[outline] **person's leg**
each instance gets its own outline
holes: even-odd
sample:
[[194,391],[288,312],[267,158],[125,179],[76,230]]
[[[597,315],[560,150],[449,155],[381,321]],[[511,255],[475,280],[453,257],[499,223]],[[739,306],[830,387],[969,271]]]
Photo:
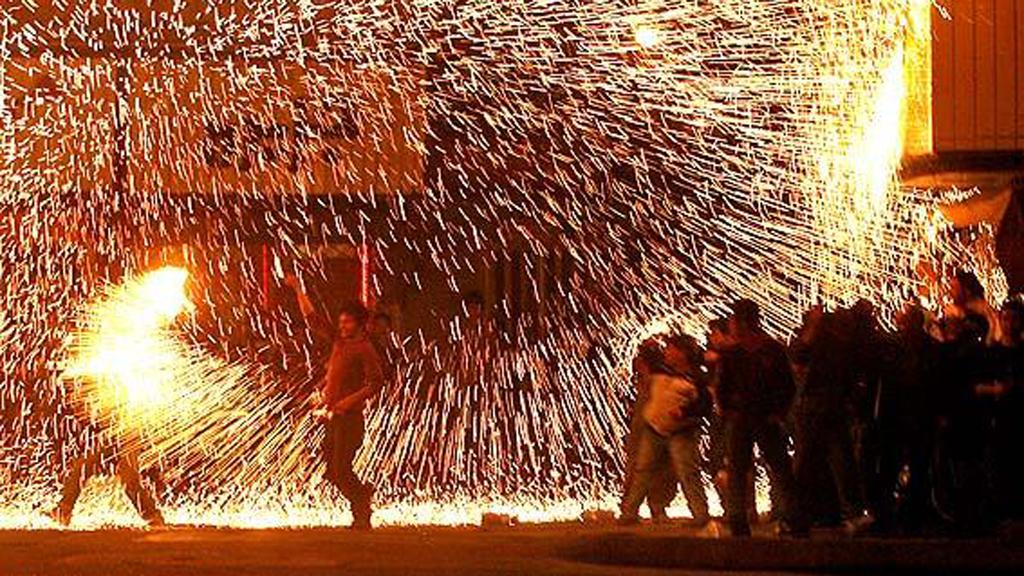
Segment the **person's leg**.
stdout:
[[771,471],[771,478],[776,484],[780,492],[782,509],[780,517],[787,524],[789,529],[798,534],[807,531],[806,523],[803,517],[793,477],[792,463],[787,450],[785,434],[780,424],[770,421],[758,423],[755,434],[755,439],[767,465]]
[[647,491],[647,501],[651,514],[652,519],[656,521],[667,520],[667,508],[676,497],[678,481],[676,474],[664,457],[652,473],[650,484]]
[[726,454],[728,474],[727,485],[728,496],[726,510],[732,536],[750,536],[750,529],[746,507],[747,480],[752,468],[752,461],[753,439],[749,423],[744,419],[736,417],[730,417],[726,424],[726,435],[727,447]]
[[794,481],[801,496],[806,499],[808,504],[816,504],[808,507],[810,513],[818,512],[821,507],[815,500],[816,488],[820,467],[826,460],[822,454],[824,450],[820,425],[820,419],[817,414],[806,408],[797,415],[795,430],[795,454],[793,459]]
[[640,405],[634,407],[631,423],[630,430],[625,442],[625,450],[626,454],[624,466],[624,473],[622,491],[623,496],[629,493],[635,480],[636,458],[641,438],[646,425],[641,415]]
[[620,503],[620,519],[624,524],[637,521],[639,507],[648,494],[654,473],[665,456],[665,441],[648,426],[645,426],[639,436],[632,474],[632,480]]
[[705,472],[710,478],[724,513],[727,506],[727,496],[726,483],[727,479],[726,458],[725,425],[720,415],[713,413],[709,420],[708,434],[709,442],[705,464]]
[[695,522],[700,525],[705,525],[710,519],[707,498],[698,462],[699,454],[699,428],[674,434],[669,440],[669,447],[673,469],[680,482],[692,516]]
[[117,474],[126,493],[136,509],[145,521],[152,526],[163,525],[163,518],[156,505],[155,499],[142,483],[141,476],[138,469],[137,455],[132,452],[127,452],[120,457],[117,463]]
[[340,438],[342,434],[341,422],[339,418],[330,418],[325,424],[325,430],[322,445],[322,455],[325,465],[325,479],[338,490],[341,490],[339,479],[339,470],[340,466],[339,455]]
[[354,526],[368,528],[370,524],[372,488],[361,481],[355,472],[353,466],[355,456],[362,444],[364,433],[364,424],[361,416],[342,416],[333,418],[332,422],[337,421],[337,430],[334,459],[337,485],[341,492],[351,504],[354,521]]
[[922,421],[905,423],[903,427],[902,451],[910,475],[904,488],[905,500],[896,519],[905,533],[914,534],[920,532],[927,517],[931,487],[929,481],[932,450],[926,425],[923,417]]
[[757,473],[758,463],[757,459],[753,459],[745,480],[745,502],[744,500],[746,514],[749,522],[753,524],[759,523],[759,515],[757,509],[756,479]]
[[852,437],[848,424],[844,419],[837,418],[826,425],[823,435],[827,444],[827,454],[829,467],[839,499],[840,511],[843,520],[847,521],[861,518],[865,512],[864,496],[854,457]]
[[94,451],[76,458],[70,465],[62,487],[61,501],[51,515],[58,523],[65,525],[70,523],[75,505],[80,494],[82,487],[87,481],[92,476],[98,471],[101,459],[99,451]]

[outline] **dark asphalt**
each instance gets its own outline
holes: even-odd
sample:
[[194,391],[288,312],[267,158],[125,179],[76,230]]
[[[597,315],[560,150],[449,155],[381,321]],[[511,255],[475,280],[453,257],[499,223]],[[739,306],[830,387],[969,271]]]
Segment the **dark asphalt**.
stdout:
[[473,528],[388,528],[366,533],[335,529],[273,530],[236,530],[193,528],[174,528],[158,531],[115,530],[91,532],[27,531],[0,532],[0,576],[27,575],[268,575],[272,574],[351,575],[444,574],[448,575],[521,574],[591,575],[693,573],[713,569],[730,571],[753,570],[757,573],[821,573],[839,571],[845,574],[909,573],[932,574],[951,571],[974,574],[991,568],[1006,573],[1024,573],[1020,545],[1006,541],[932,541],[850,540],[836,537],[816,538],[811,541],[785,541],[757,538],[746,541],[691,539],[684,527],[622,530],[572,525],[485,529]]

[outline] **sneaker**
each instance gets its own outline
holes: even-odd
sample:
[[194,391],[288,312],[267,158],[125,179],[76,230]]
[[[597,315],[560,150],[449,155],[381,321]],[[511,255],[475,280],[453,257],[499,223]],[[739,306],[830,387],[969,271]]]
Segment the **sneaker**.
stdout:
[[672,522],[671,518],[663,511],[659,513],[653,514],[651,519],[654,524],[659,525],[666,525]]
[[795,526],[785,521],[781,521],[777,524],[776,535],[780,538],[809,538],[810,533],[808,528],[801,526]]
[[842,524],[843,528],[847,535],[851,536],[855,536],[863,534],[869,530],[875,523],[875,519],[869,512],[865,512],[858,516],[844,520]]
[[362,515],[355,518],[349,528],[353,530],[364,531],[368,531],[372,530],[372,526],[371,517],[368,515]]
[[372,529],[372,515],[373,511],[372,504],[376,489],[373,485],[366,484],[364,487],[364,493],[352,503],[353,522],[350,528],[357,530],[367,531]]
[[627,527],[639,525],[639,517],[635,514],[623,514],[616,521],[617,526]]
[[730,533],[733,538],[747,538],[751,537],[751,529],[749,525],[741,522],[730,521]]
[[717,539],[721,538],[721,529],[717,521],[711,520],[698,530],[695,536],[698,538],[711,539]]
[[144,519],[147,523],[147,527],[151,529],[162,529],[167,527],[166,523],[162,515],[158,512]]
[[372,529],[372,508],[368,500],[354,505],[352,510],[353,516],[353,521],[351,527],[356,530],[368,530]]
[[67,527],[70,525],[71,518],[71,514],[66,512],[59,507],[53,509],[46,514],[48,518],[49,518],[60,526]]

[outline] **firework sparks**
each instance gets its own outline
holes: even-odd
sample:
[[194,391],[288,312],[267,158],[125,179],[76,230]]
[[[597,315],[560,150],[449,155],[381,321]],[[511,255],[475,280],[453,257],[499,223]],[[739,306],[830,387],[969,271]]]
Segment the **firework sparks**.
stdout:
[[[275,275],[321,269],[328,253],[352,246],[377,272],[358,287],[366,300],[396,289],[417,299],[425,288],[457,292],[485,269],[520,261],[519,285],[495,303],[504,326],[481,331],[439,299],[424,322],[396,344],[396,376],[370,409],[359,469],[379,486],[385,523],[471,523],[485,510],[507,511],[526,519],[569,518],[588,507],[609,507],[621,474],[621,445],[631,393],[623,371],[638,341],[656,331],[681,328],[696,334],[736,296],[758,300],[773,334],[787,335],[810,303],[872,298],[889,313],[920,288],[915,268],[924,257],[960,258],[932,219],[934,198],[897,186],[906,42],[926,0],[539,1],[295,2],[250,0],[172,10],[141,2],[34,2],[16,6],[0,19],[0,269],[5,279],[1,321],[0,526],[44,525],[34,510],[55,498],[54,478],[91,435],[58,375],[84,383],[85,404],[108,425],[147,431],[145,465],[162,469],[168,518],[175,522],[250,526],[334,524],[344,520],[315,463],[321,427],[309,407],[321,356],[302,320],[268,309]],[[102,515],[111,502],[86,496],[79,526],[129,522],[127,513]],[[195,281],[190,305],[184,291],[186,274]],[[130,272],[174,265],[149,276]]]

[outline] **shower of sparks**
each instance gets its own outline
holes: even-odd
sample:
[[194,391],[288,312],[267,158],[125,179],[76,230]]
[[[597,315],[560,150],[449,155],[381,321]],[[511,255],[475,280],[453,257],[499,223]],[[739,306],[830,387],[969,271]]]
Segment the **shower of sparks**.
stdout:
[[115,298],[96,308],[93,324],[76,337],[74,358],[65,372],[65,377],[78,383],[77,394],[87,406],[86,412],[95,413],[116,434],[138,433],[152,427],[162,427],[165,419],[179,416],[183,395],[178,391],[185,381],[176,369],[183,354],[164,333],[168,325],[185,310],[187,303],[183,287],[188,273],[183,269],[167,268],[152,273],[137,285],[122,292],[123,298]]
[[[785,337],[811,302],[838,304],[869,297],[889,313],[922,291],[919,263],[957,260],[930,195],[898,188],[905,47],[911,16],[931,0],[529,0],[235,1],[227,2],[35,0],[8,7],[0,17],[0,270],[4,281],[0,319],[0,527],[48,526],[40,511],[53,504],[66,463],[100,434],[138,433],[145,467],[158,471],[161,501],[171,522],[255,526],[336,524],[346,520],[317,463],[321,427],[310,404],[324,354],[277,290],[283,274],[298,271],[312,284],[328,253],[349,247],[374,258],[372,283],[359,287],[366,297],[404,293],[438,320],[394,341],[394,376],[370,408],[359,471],[377,485],[383,523],[464,523],[496,510],[532,520],[578,517],[587,508],[611,508],[620,480],[631,390],[625,372],[636,343],[656,332],[678,328],[696,334],[735,297],[751,297],[762,305],[770,331]],[[500,326],[423,295],[463,289],[483,271],[517,264],[522,281],[493,304]],[[124,498],[98,480],[87,489],[74,526],[134,523]]]

